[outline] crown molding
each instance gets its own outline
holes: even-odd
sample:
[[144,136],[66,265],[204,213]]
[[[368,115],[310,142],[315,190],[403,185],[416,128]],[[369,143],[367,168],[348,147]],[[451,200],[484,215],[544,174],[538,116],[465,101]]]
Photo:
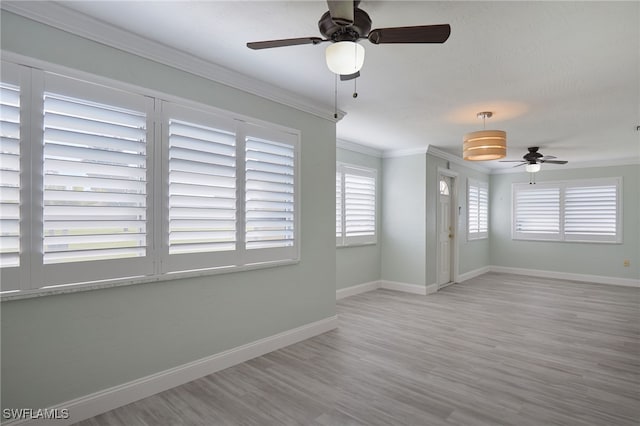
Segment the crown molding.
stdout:
[[383,153],[381,150],[371,147],[348,141],[340,139],[336,139],[336,144],[337,148],[343,149],[379,158],[382,158]]
[[333,122],[339,121],[347,114],[343,111],[338,111],[338,117],[334,119],[334,109],[279,87],[248,76],[154,41],[147,39],[63,6],[54,2],[4,1],[0,3],[2,9],[69,33],[184,71],[189,73],[293,108]]
[[490,168],[482,166],[479,164],[463,160],[463,159],[457,156],[444,151],[433,146],[429,145],[427,153],[467,168],[481,172],[486,174],[490,174],[491,170]]
[[[568,163],[564,165],[551,165],[543,166],[542,171],[546,170],[551,171],[578,169],[585,168],[612,167],[634,165],[640,165],[640,157],[631,158],[609,159],[610,160],[590,161]],[[504,169],[492,169],[491,172],[492,175],[504,174],[521,173],[525,172],[523,168],[515,168],[511,167]]]
[[397,150],[387,150],[383,151],[383,158],[391,158],[408,156],[426,154],[429,147],[407,149]]

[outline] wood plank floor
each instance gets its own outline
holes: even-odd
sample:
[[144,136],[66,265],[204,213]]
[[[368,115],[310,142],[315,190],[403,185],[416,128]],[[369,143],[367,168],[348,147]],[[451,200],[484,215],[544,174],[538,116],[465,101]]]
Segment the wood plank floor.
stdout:
[[431,296],[419,296],[380,289],[338,301],[339,329],[294,345],[79,423],[83,426],[110,425],[314,425],[318,426],[361,425],[607,425],[640,425],[640,289],[489,273],[460,284],[452,285]]

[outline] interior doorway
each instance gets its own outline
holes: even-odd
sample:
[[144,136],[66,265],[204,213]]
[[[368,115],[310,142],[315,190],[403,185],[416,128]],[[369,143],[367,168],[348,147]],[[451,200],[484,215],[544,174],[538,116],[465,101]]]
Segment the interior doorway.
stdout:
[[453,283],[456,277],[456,258],[455,254],[457,249],[456,244],[456,222],[457,202],[456,179],[455,173],[444,170],[440,170],[438,177],[438,195],[437,218],[437,282],[439,289]]

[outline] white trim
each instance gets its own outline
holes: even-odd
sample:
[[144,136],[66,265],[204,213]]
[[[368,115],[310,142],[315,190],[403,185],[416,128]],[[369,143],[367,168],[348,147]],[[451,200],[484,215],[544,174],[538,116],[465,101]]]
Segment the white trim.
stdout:
[[[451,271],[450,282],[457,282],[459,266],[459,215],[458,211],[459,201],[459,173],[453,170],[441,167],[437,167],[437,186],[443,176],[449,177],[451,181],[450,195],[451,199],[450,205],[451,227],[451,231],[455,237],[451,239],[450,253],[451,251],[450,266]],[[436,189],[436,198],[438,206],[436,210],[436,229],[440,230],[440,205],[439,186]],[[436,253],[436,281],[439,281],[440,274],[441,254],[439,249]]]
[[[69,425],[92,417],[172,388],[285,347],[338,328],[338,318],[336,315],[298,327],[207,357],[94,393],[56,405],[53,409],[69,409],[69,418],[64,420],[48,420],[46,424],[54,426]],[[36,420],[26,420],[3,423],[3,426],[26,425],[38,426],[42,424],[41,418]]]
[[456,281],[457,283],[461,283],[468,280],[489,272],[491,271],[491,267],[489,266],[483,266],[485,267],[478,268],[458,275],[458,279]]
[[383,151],[382,158],[391,158],[409,156],[424,154],[426,154],[428,150],[428,145],[427,147],[407,149],[397,150],[387,150]]
[[392,290],[406,293],[422,295],[426,295],[434,293],[438,291],[438,284],[432,284],[425,286],[414,284],[383,280],[378,281],[373,281],[352,286],[336,290],[336,301],[350,296],[380,289]]
[[[544,165],[539,173],[543,173],[545,171],[553,171],[575,169],[586,168],[609,167],[613,167],[631,165],[640,165],[640,157],[630,157],[632,158],[611,159],[598,161],[572,162],[562,165]],[[527,173],[521,168],[514,168],[510,167],[503,169],[491,169],[491,174],[498,174]]]
[[439,158],[449,161],[464,167],[484,173],[488,174],[492,171],[490,168],[482,166],[475,162],[466,161],[459,157],[450,153],[446,152],[431,145],[428,145],[427,153]]
[[333,122],[339,121],[347,114],[343,111],[338,111],[338,118],[334,119],[334,108],[300,96],[283,88],[275,86],[213,63],[134,34],[53,2],[2,2],[2,9],[87,39],[193,74],[279,103]]
[[426,295],[437,291],[437,285],[435,285],[435,291],[433,288],[434,285],[427,286],[393,281],[381,280],[379,288],[383,289],[392,290],[408,293],[422,295]]
[[547,278],[586,282],[613,285],[632,287],[640,287],[640,279],[634,279],[583,274],[541,270],[510,267],[492,265],[489,268],[490,272],[515,274]]
[[380,281],[372,281],[336,290],[336,300],[338,300],[355,295],[371,291],[377,290],[380,286]]
[[378,158],[382,158],[383,151],[375,148],[340,139],[336,139],[336,147],[342,149],[347,150],[358,153],[371,156]]
[[427,285],[425,288],[426,294],[428,295],[434,293],[436,293],[439,289],[439,287],[437,283],[432,283],[434,284]]

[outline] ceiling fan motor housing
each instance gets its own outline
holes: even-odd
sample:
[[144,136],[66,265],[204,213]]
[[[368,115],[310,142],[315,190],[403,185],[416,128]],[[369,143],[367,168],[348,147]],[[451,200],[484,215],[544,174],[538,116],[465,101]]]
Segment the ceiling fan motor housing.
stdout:
[[529,147],[528,150],[529,152],[523,156],[524,160],[531,164],[536,164],[536,163],[538,159],[543,157],[543,155],[536,151],[540,148],[536,147]]
[[360,8],[354,8],[354,23],[350,25],[344,26],[335,23],[332,18],[329,11],[325,12],[318,23],[320,33],[334,42],[345,41],[356,41],[360,38],[365,37],[370,33],[372,23],[368,14]]

